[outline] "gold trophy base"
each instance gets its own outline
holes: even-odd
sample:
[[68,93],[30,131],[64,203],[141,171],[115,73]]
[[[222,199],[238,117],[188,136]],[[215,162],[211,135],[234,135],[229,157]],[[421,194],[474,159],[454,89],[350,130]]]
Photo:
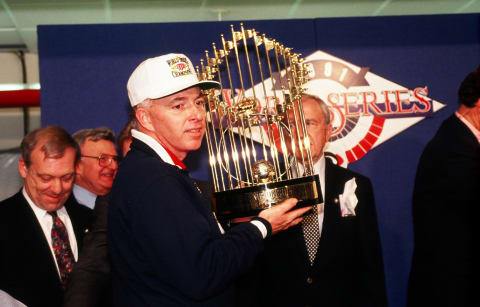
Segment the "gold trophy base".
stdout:
[[302,207],[309,206],[323,202],[322,197],[319,179],[318,175],[314,175],[293,179],[267,183],[255,186],[242,188],[214,193],[214,209],[219,220],[226,222],[247,217],[256,216],[261,211],[277,204],[288,198],[294,198],[298,199],[297,207]]

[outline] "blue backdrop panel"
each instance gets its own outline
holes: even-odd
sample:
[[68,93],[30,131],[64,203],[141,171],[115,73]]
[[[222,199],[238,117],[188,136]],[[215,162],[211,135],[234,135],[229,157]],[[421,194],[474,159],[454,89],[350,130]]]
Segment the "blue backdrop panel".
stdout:
[[[448,15],[360,18],[340,18],[297,20],[253,21],[245,22],[245,28],[254,28],[281,42],[306,56],[317,50],[322,50],[356,65],[370,67],[371,72],[408,88],[428,86],[429,97],[446,104],[445,108],[370,151],[366,156],[348,167],[371,177],[374,187],[384,255],[388,296],[391,307],[405,306],[406,288],[412,250],[411,199],[417,163],[424,146],[433,135],[442,121],[457,109],[456,91],[464,76],[480,63],[480,14],[463,15]],[[224,33],[229,40],[231,22],[50,26],[38,26],[40,64],[42,123],[62,125],[70,132],[86,127],[108,126],[118,133],[127,120],[128,100],[125,86],[130,73],[145,58],[171,52],[185,52],[196,64],[204,55],[204,50],[211,50],[211,42],[220,43],[219,34]],[[205,145],[202,150],[190,155],[186,162],[195,178],[210,179]]]
[[316,29],[318,48],[357,65],[370,67],[370,71],[389,80],[411,89],[421,86],[428,86],[429,97],[448,105],[444,109],[410,128],[371,151],[363,158],[348,167],[370,177],[374,186],[383,248],[389,301],[391,306],[404,306],[411,256],[413,248],[413,233],[411,213],[411,203],[415,173],[420,155],[427,141],[431,139],[443,120],[457,109],[457,89],[466,74],[480,64],[480,15],[445,15],[438,16],[381,17],[375,18],[316,19]]

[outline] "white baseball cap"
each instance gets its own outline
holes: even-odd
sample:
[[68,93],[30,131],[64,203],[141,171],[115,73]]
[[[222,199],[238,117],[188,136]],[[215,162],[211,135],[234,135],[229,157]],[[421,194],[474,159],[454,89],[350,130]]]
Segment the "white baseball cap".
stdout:
[[147,99],[156,99],[168,96],[183,90],[194,86],[198,86],[203,89],[209,89],[220,85],[215,81],[199,81],[193,65],[189,58],[183,54],[174,54],[169,54],[147,59],[137,66],[131,75],[127,83],[128,96],[132,107],[137,105]]

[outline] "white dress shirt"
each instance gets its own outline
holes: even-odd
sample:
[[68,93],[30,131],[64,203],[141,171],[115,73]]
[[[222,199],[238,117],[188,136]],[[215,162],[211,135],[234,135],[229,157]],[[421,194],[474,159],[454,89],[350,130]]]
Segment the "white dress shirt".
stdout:
[[5,307],[27,307],[23,303],[17,300],[4,291],[0,290],[0,306]]
[[[44,235],[48,243],[54,260],[56,265],[58,274],[60,275],[57,262],[54,251],[52,246],[52,242],[51,233],[53,223],[53,219],[51,215],[47,213],[47,211],[36,206],[27,193],[25,187],[23,187],[22,192],[23,195],[32,209],[44,233]],[[56,211],[58,216],[62,221],[66,227],[68,234],[71,249],[76,262],[78,258],[78,251],[76,238],[74,233],[72,224],[66,209],[62,205],[62,208]]]

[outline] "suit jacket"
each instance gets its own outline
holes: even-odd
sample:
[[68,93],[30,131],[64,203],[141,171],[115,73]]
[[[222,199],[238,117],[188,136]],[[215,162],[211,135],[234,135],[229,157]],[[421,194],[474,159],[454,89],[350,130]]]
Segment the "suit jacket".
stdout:
[[[2,249],[0,256],[0,288],[29,307],[50,307],[60,306],[63,298],[63,292],[53,256],[48,243],[32,209],[21,191],[0,203],[0,215],[2,219],[0,226],[0,245]],[[65,204],[65,206],[72,223],[79,250],[81,250],[84,233],[91,221],[91,210],[78,204],[71,195]]]
[[[372,187],[368,178],[333,164],[330,159],[326,159],[324,214],[322,233],[313,267],[310,264],[301,224],[279,233],[266,240],[264,253],[251,272],[255,276],[245,277],[237,291],[245,291],[245,280],[250,285],[246,291],[252,291],[252,284],[256,293],[254,301],[247,302],[250,305],[257,304],[261,306],[349,306],[387,306],[382,255]],[[342,217],[338,201],[339,195],[343,193],[345,183],[354,177],[357,184],[356,195],[359,201],[355,210],[357,216]],[[240,293],[240,300],[244,300],[247,296]]]
[[140,140],[134,138],[130,151],[120,166],[111,191],[108,226],[108,244],[112,261],[113,296],[115,306],[228,306],[231,302],[231,282],[244,271],[253,261],[255,257],[263,248],[263,240],[259,230],[249,222],[222,235],[205,199],[197,190],[187,172],[181,170],[177,167],[166,163],[148,146]]
[[96,197],[94,212],[94,220],[88,232],[85,236],[83,242],[83,249],[73,270],[65,293],[63,307],[87,306],[90,307],[100,306],[105,307],[111,305],[111,266],[107,246],[107,217],[108,215],[109,195]]
[[456,116],[453,115],[443,122],[433,139],[428,143],[422,155],[418,166],[413,197],[414,252],[409,283],[408,300],[409,306],[476,306],[480,304],[474,289],[474,268],[478,259],[473,250],[478,243],[478,235],[474,233],[478,213],[480,180],[480,145],[471,131]]
[[[104,307],[112,305],[111,272],[111,264],[107,246],[107,222],[109,199],[109,195],[97,196],[94,209],[94,220],[89,230],[84,239],[82,252],[69,280],[68,286],[65,293],[63,307],[81,307],[85,306],[94,307]],[[202,192],[202,195],[208,200],[208,204],[211,204],[213,191],[213,186],[208,182],[195,180]]]

